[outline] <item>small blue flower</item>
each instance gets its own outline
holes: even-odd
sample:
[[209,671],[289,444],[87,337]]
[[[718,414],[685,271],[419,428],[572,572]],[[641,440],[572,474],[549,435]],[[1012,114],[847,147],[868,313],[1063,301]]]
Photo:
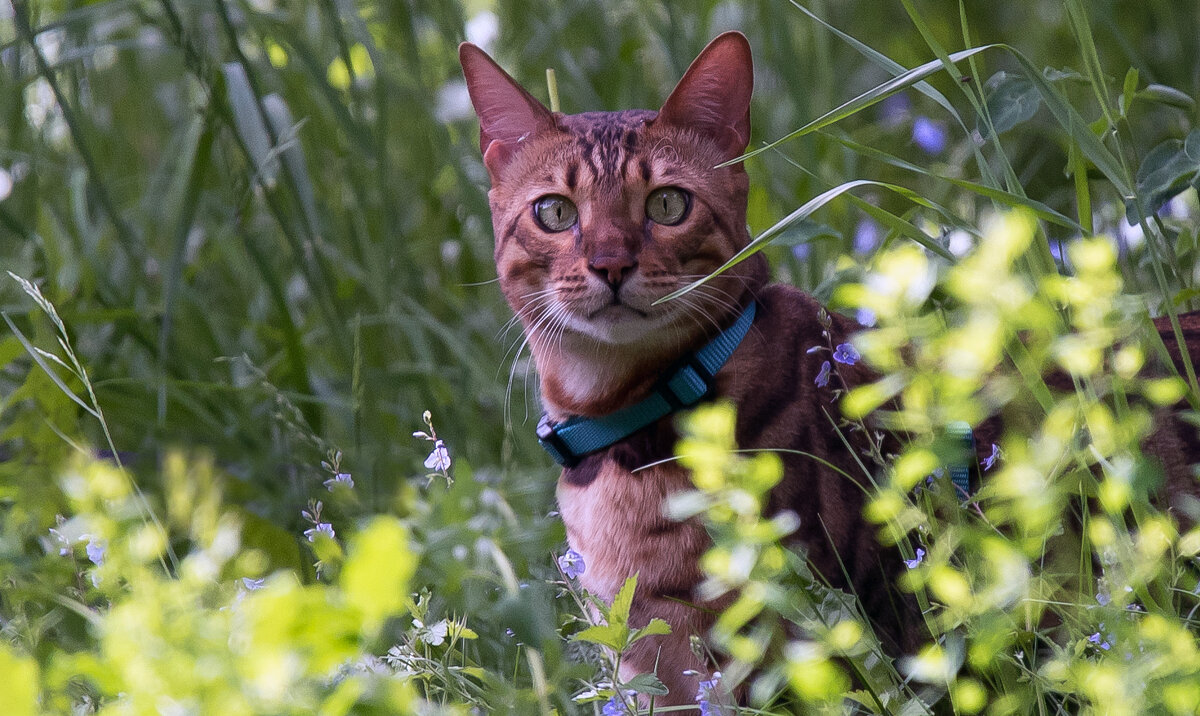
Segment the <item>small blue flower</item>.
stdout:
[[564,575],[571,579],[577,578],[585,572],[586,566],[582,555],[572,549],[568,549],[567,552],[560,556],[557,560],[558,565]]
[[246,590],[251,591],[261,589],[264,585],[266,580],[263,578],[256,579],[243,577],[241,580]]
[[1101,606],[1106,606],[1110,604],[1111,600],[1110,596],[1105,592],[1098,592],[1096,595],[1096,599],[1097,603]]
[[701,716],[721,716],[724,712],[719,703],[720,692],[719,687],[722,672],[714,672],[710,679],[700,681],[698,690],[695,698],[700,710]]
[[939,154],[946,148],[948,136],[945,126],[940,123],[923,116],[919,116],[914,119],[912,131],[912,140],[924,151],[930,154]]
[[[925,478],[925,485],[930,486],[934,485],[936,481],[941,479],[944,476],[945,472],[944,468],[939,467],[934,469],[932,473]],[[923,488],[918,484],[917,491]]]
[[435,441],[434,448],[424,462],[424,466],[428,469],[444,472],[451,466],[451,459],[447,449],[441,439]]
[[1087,637],[1088,641],[1096,645],[1103,650],[1111,650],[1111,645],[1108,640],[1101,636],[1100,632],[1097,632]]
[[861,325],[865,327],[873,327],[876,323],[876,316],[875,312],[868,308],[861,308],[856,311],[856,321]]
[[615,695],[603,706],[602,713],[603,716],[624,716],[628,713],[628,709],[621,699],[619,695]]
[[90,537],[85,549],[88,559],[98,566],[102,566],[105,560],[106,548],[106,544],[103,540],[99,540],[95,537]]
[[840,363],[853,366],[861,357],[858,351],[849,343],[844,343],[837,346],[833,354],[834,360]]
[[997,444],[992,444],[992,450],[990,455],[983,460],[983,466],[985,471],[990,470],[1001,456],[1001,452]]
[[879,103],[879,109],[880,121],[883,126],[889,128],[894,128],[904,123],[910,114],[911,102],[908,96],[902,93],[897,93],[886,98]]
[[915,558],[910,560],[907,559],[903,561],[908,569],[914,569],[920,564],[921,564],[926,553],[924,549],[918,547],[915,551]]
[[331,539],[335,539],[335,533],[331,524],[322,522],[315,525],[315,527],[304,531],[305,537],[311,542],[315,542],[318,534],[322,534]]
[[824,387],[828,385],[831,374],[831,365],[829,361],[824,361],[820,370],[814,381],[818,387]]
[[1063,249],[1063,242],[1060,240],[1051,240],[1049,243],[1049,247],[1051,255],[1059,264],[1065,264],[1067,260],[1066,255]]
[[323,482],[323,484],[330,492],[334,491],[336,485],[343,485],[347,488],[352,489],[354,488],[354,482],[350,473],[337,473],[334,477]]
[[879,225],[873,221],[868,219],[864,219],[856,225],[853,240],[853,249],[856,254],[866,254],[870,252],[880,243],[881,233]]

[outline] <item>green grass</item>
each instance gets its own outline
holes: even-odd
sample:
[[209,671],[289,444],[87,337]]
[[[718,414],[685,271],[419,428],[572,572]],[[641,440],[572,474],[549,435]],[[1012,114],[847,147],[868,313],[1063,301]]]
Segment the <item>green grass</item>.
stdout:
[[[336,622],[325,635],[278,639],[279,650],[328,642],[331,655],[385,654],[396,644],[418,675],[408,695],[366,678],[358,698],[329,684],[315,655],[298,672],[296,713],[345,698],[359,710],[398,708],[413,695],[441,705],[485,703],[499,710],[576,709],[569,697],[605,674],[599,652],[566,637],[582,628],[583,614],[554,566],[565,534],[551,512],[555,471],[531,439],[538,412],[534,383],[494,278],[491,228],[473,118],[462,104],[455,50],[468,20],[489,9],[500,19],[493,54],[544,101],[546,67],[555,68],[563,111],[657,106],[694,56],[715,33],[736,26],[752,41],[757,69],[749,221],[780,277],[829,301],[836,288],[883,270],[895,247],[924,245],[945,279],[964,246],[982,242],[984,219],[1016,207],[1035,215],[1033,240],[1010,269],[1027,282],[1059,272],[1062,248],[1091,233],[1117,237],[1123,292],[1156,317],[1197,308],[1199,156],[1195,98],[1200,92],[1200,15],[1172,0],[996,3],[742,0],[735,2],[369,2],[227,3],[216,1],[17,2],[0,18],[0,167],[14,184],[0,202],[0,267],[39,285],[44,306],[4,273],[0,288],[0,599],[1,665],[37,666],[45,711],[134,691],[116,666],[126,645],[101,643],[114,614],[153,612],[159,598],[196,617],[172,665],[222,652],[196,646],[205,629],[234,629],[219,617],[241,577],[288,574],[307,591],[289,592],[281,580],[269,597]],[[417,614],[380,622],[337,606],[360,590],[342,566],[371,551],[368,536],[349,548],[349,538],[378,514],[402,523],[416,561],[406,589],[426,596],[392,610]],[[108,568],[129,590],[94,585],[83,541],[63,558],[48,535],[60,514],[73,530],[100,519],[112,545],[132,544],[144,524],[165,538],[146,565],[132,549]],[[971,676],[995,712],[1073,710],[1097,697],[1010,666],[1002,677]],[[95,503],[71,492],[70,474],[104,472],[75,462],[100,450],[140,490]],[[221,513],[240,523],[244,558],[224,557],[214,583],[196,588],[183,574],[210,552]],[[431,445],[414,436],[427,409],[452,456],[453,485],[421,466]],[[188,468],[203,476],[212,512],[186,519],[169,506]],[[339,540],[309,543],[303,511],[318,499]],[[983,540],[938,554],[967,573],[987,562]],[[422,631],[444,619],[464,621],[475,636],[436,644]],[[327,463],[339,452],[355,489],[329,493]],[[819,589],[798,565],[777,579],[793,596]],[[913,139],[914,123],[944,134],[944,147],[931,153]],[[780,610],[777,621],[811,625],[816,616]],[[959,307],[939,293],[928,306],[949,317]],[[1172,615],[1182,599],[1155,601],[1154,613]],[[821,699],[781,674],[780,689]],[[228,684],[253,681],[253,672],[231,667]],[[280,712],[278,703],[259,700],[248,710]],[[1133,314],[1112,319],[1123,331],[1138,320]],[[1172,196],[1179,212],[1154,212]]]

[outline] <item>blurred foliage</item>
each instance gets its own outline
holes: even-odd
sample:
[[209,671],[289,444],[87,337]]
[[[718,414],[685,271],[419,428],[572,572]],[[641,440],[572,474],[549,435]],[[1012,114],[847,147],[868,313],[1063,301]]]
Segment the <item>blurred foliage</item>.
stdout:
[[[15,0],[0,9],[0,267],[33,283],[0,279],[0,634],[0,670],[43,684],[42,708],[162,709],[154,683],[135,680],[211,665],[213,683],[252,685],[209,692],[203,678],[170,695],[205,710],[239,689],[248,711],[280,712],[255,679],[297,696],[290,708],[342,712],[407,703],[484,704],[501,711],[561,710],[606,660],[559,632],[593,616],[567,599],[552,558],[564,534],[551,512],[554,471],[530,436],[538,413],[533,376],[496,285],[484,173],[454,48],[465,38],[481,43],[538,97],[545,98],[544,70],[555,67],[564,111],[658,106],[695,54],[720,30],[739,28],[750,38],[756,61],[753,147],[784,137],[856,97],[866,98],[831,121],[748,161],[751,230],[766,231],[778,276],[828,299],[835,287],[913,260],[919,253],[871,262],[911,238],[943,255],[961,256],[982,239],[983,216],[1000,207],[1025,207],[1039,220],[1013,275],[1033,281],[1068,268],[1080,236],[1107,233],[1116,241],[1121,294],[1138,308],[1101,324],[1123,336],[1139,311],[1172,312],[1197,303],[1196,96],[1200,95],[1200,11],[1173,0],[1034,0],[1000,3],[741,0],[662,3],[645,0],[315,2],[135,0]],[[378,576],[349,569],[357,553],[375,565],[401,532],[406,530],[413,570],[392,575],[416,594],[403,605],[356,598]],[[221,639],[258,608],[292,611],[323,623],[273,616],[264,639],[240,652]],[[104,503],[79,503],[72,474],[131,481],[139,489]],[[885,83],[900,72],[989,42],[1009,44],[931,70],[889,95]],[[159,614],[144,637],[159,640],[163,660],[122,671],[122,659],[149,646],[121,624]],[[1067,660],[1054,684],[1109,683]],[[1112,335],[1085,332],[1077,352],[1086,368]],[[967,280],[987,286],[1003,267],[983,262]],[[329,678],[327,666],[365,663],[363,676]],[[265,578],[266,586],[237,602],[239,580]],[[410,685],[398,689],[369,675],[381,669]],[[826,192],[827,198],[786,222],[797,206]],[[0,695],[29,709],[31,691]],[[997,407],[968,403],[968,420]],[[1179,641],[1176,621],[1154,633]],[[999,693],[977,684],[962,695]]]

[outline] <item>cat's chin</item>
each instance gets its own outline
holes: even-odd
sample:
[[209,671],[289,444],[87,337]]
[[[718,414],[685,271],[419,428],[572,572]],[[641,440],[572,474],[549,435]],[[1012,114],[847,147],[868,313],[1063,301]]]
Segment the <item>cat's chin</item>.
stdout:
[[609,345],[631,346],[654,340],[655,335],[659,334],[669,321],[663,316],[646,312],[625,304],[614,304],[602,308],[589,315],[572,317],[568,322],[569,327],[586,339]]

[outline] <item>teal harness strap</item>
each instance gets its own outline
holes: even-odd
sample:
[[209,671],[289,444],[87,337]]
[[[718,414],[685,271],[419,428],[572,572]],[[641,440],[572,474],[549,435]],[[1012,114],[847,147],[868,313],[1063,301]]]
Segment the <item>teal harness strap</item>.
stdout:
[[728,360],[748,332],[756,314],[756,304],[752,301],[733,324],[714,339],[664,375],[652,393],[645,399],[608,415],[596,418],[577,416],[556,424],[550,422],[548,416],[543,415],[536,430],[539,443],[556,462],[565,467],[574,467],[584,456],[608,447],[666,416],[698,402],[712,391],[714,376]]
[[949,474],[958,494],[961,499],[968,499],[972,497],[973,493],[970,482],[970,464],[975,460],[975,444],[974,435],[970,425],[964,422],[955,422],[948,425],[948,434],[959,442],[963,450],[963,459],[956,461],[949,466]]

